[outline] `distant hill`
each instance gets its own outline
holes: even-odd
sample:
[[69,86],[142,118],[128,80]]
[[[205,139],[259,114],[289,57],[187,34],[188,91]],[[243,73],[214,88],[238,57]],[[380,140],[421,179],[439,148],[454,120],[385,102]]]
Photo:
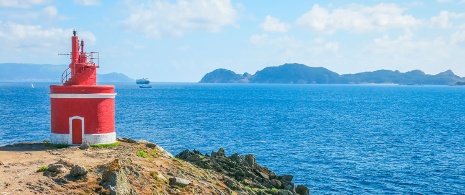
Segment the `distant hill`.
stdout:
[[121,73],[112,72],[114,73],[102,74],[98,74],[97,76],[97,80],[98,84],[100,82],[134,82],[135,80]]
[[[61,82],[61,76],[63,72],[69,66],[65,65],[37,64],[31,64],[9,63],[2,63],[0,66],[0,82]],[[97,82],[130,82],[134,81],[134,80],[121,73],[111,73],[107,74],[97,74]]]
[[325,68],[319,67],[311,67],[301,64],[284,64],[284,65],[272,67],[268,67],[260,71],[257,71],[255,75],[251,76],[249,80],[253,83],[300,83],[304,84],[309,83],[320,84],[339,83],[344,82],[343,79],[340,75]]
[[201,83],[234,83],[245,82],[243,75],[237,74],[234,72],[230,70],[222,69],[217,69],[205,75],[200,82]]
[[290,83],[313,84],[347,84],[376,83],[380,84],[385,83],[389,83],[411,85],[454,85],[461,82],[465,82],[465,78],[460,77],[456,75],[450,70],[434,75],[429,75],[419,70],[414,70],[404,73],[398,71],[384,70],[379,70],[372,72],[365,72],[353,74],[346,74],[340,75],[325,68],[319,67],[311,67],[301,64],[283,64],[285,65],[264,68],[263,70],[258,71],[253,75],[246,73],[242,75],[226,69],[217,69],[207,74],[201,79],[200,83]]

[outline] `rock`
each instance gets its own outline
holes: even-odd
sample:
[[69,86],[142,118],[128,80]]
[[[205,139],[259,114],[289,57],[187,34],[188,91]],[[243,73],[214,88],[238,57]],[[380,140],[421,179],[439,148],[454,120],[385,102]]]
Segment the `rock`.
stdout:
[[103,171],[102,176],[100,183],[104,188],[110,190],[110,194],[114,195],[119,194],[137,194],[137,193],[133,188],[123,167],[127,167],[132,165],[129,159],[125,161],[126,160],[115,159],[115,160],[107,164],[103,167]]
[[251,154],[247,154],[245,157],[245,161],[248,166],[253,167],[253,165],[257,164],[256,163],[255,157]]
[[278,193],[278,195],[296,195],[294,193],[288,190],[280,190]]
[[268,175],[264,173],[259,171],[258,174],[263,178],[269,180],[269,175]]
[[82,176],[87,174],[87,169],[86,171],[85,167],[78,165],[74,165],[71,169],[70,174],[71,176],[76,177]]
[[0,161],[0,165],[4,165],[4,163]]
[[270,184],[274,186],[276,188],[281,188],[282,183],[278,180],[274,179],[273,178],[270,182]]
[[90,149],[90,145],[86,142],[83,142],[79,147],[79,149],[84,150],[88,149],[89,147]]
[[284,181],[283,184],[282,183],[284,189],[294,192],[295,190],[295,188],[294,183],[290,182],[285,183]]
[[146,143],[146,146],[152,149],[155,149],[156,148],[156,144],[152,143]]
[[54,163],[56,164],[52,164],[48,165],[48,169],[47,170],[51,172],[59,173],[63,173],[68,171],[65,166],[66,165],[60,164]]
[[282,175],[280,178],[281,183],[282,182],[285,181],[291,182],[293,178],[293,175]]
[[[239,190],[241,186],[247,186],[251,188],[264,189],[263,193],[269,192],[274,195],[284,194],[297,195],[295,191],[295,186],[292,181],[293,177],[292,175],[286,175],[278,176],[273,172],[268,169],[257,164],[255,157],[251,154],[244,156],[238,154],[234,154],[229,157],[225,156],[224,148],[217,151],[212,151],[211,156],[205,155],[200,159],[200,151],[192,151],[186,150],[177,155],[178,158],[196,165],[201,168],[208,169],[224,174],[223,181],[225,185],[232,189],[236,186]],[[175,175],[171,175],[171,177],[175,177]],[[171,185],[174,181],[170,181]],[[180,174],[176,174],[177,177]],[[270,190],[274,188],[276,190]]]
[[223,176],[223,180],[225,180],[225,182],[226,186],[227,186],[232,189],[238,188],[237,187],[235,183],[235,181],[234,181],[230,178],[226,176]]
[[157,174],[157,178],[163,181],[166,181],[167,179],[162,173],[158,172]]
[[302,185],[298,185],[295,189],[296,193],[300,195],[310,195],[310,191],[309,191],[308,187]]
[[118,141],[129,143],[136,143],[137,141],[127,138],[117,138],[117,142]]
[[214,158],[218,157],[217,156],[217,152],[212,151],[211,153],[211,157]]
[[169,178],[169,185],[174,186],[184,187],[188,186],[191,182],[191,181],[184,179],[176,177],[173,177]]
[[218,151],[217,155],[221,157],[225,157],[225,152],[223,148],[220,148]]
[[58,161],[56,161],[58,162],[54,164],[60,164],[64,165],[68,167],[73,167],[74,165],[68,161],[61,159]]
[[190,155],[190,151],[187,149],[185,150],[174,157],[181,159],[187,159]]

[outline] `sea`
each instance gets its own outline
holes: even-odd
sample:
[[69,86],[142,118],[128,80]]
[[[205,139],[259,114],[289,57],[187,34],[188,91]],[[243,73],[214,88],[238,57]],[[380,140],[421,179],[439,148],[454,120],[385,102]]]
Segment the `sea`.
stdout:
[[[117,95],[115,100],[116,120],[116,132],[118,137],[125,137],[137,140],[141,139],[156,143],[174,155],[186,149],[209,153],[224,147],[227,156],[236,153],[242,155],[253,154],[258,164],[265,166],[278,174],[294,174],[294,183],[308,186],[312,194],[465,194],[465,87],[443,86],[361,85],[239,84],[153,83],[151,89],[141,89],[134,83],[115,83]],[[48,95],[50,83],[27,83],[0,83],[0,146],[20,142],[41,142],[49,139],[50,127],[50,100]]]

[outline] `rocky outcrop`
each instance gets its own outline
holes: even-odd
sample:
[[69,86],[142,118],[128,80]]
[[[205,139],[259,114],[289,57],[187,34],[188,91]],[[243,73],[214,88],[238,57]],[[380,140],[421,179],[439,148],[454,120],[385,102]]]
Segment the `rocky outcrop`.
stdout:
[[[308,188],[304,186],[294,187],[293,175],[277,175],[268,169],[257,164],[254,155],[241,156],[237,154],[227,157],[223,148],[208,155],[201,155],[199,151],[184,151],[175,158],[158,145],[145,141],[136,141],[129,139],[119,139],[120,145],[107,148],[99,148],[91,147],[85,150],[81,150],[76,147],[58,148],[46,143],[26,143],[0,147],[0,161],[4,164],[1,178],[17,178],[16,182],[10,180],[3,186],[2,191],[8,194],[144,194],[211,194],[262,195],[266,194],[277,195],[286,195],[309,194]],[[12,153],[11,151],[25,151],[29,152]],[[17,158],[17,154],[26,157]],[[58,155],[62,159],[55,161]],[[15,191],[22,188],[23,192]],[[33,174],[23,174],[28,172]],[[146,155],[138,155],[142,153]]]
[[169,178],[169,185],[173,186],[184,187],[188,186],[188,185],[192,182],[186,179],[175,177],[171,177],[173,178]]
[[86,168],[80,165],[75,165],[71,168],[70,173],[70,175],[74,177],[78,177],[83,176],[87,174],[87,172]]
[[309,194],[308,187],[299,185],[297,189],[292,181],[293,177],[292,175],[282,175],[280,176],[266,168],[257,164],[255,158],[252,154],[248,154],[245,156],[238,155],[237,153],[230,156],[226,156],[223,147],[217,152],[213,152],[209,155],[207,154],[203,155],[197,150],[192,151],[186,150],[177,155],[175,157],[187,161],[200,167],[206,169],[214,170],[226,176],[223,179],[226,185],[236,191],[236,186],[243,185],[251,189],[255,189],[257,194],[263,193],[268,194],[299,194],[303,195]]
[[133,188],[130,182],[128,174],[140,175],[137,171],[135,171],[132,164],[130,160],[124,160],[116,159],[100,168],[103,170],[101,181],[100,184],[106,189],[110,191],[110,194],[137,194]]

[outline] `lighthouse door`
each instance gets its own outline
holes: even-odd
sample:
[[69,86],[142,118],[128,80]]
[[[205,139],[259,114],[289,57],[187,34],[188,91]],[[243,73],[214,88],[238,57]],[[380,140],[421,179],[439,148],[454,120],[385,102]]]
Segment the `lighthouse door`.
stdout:
[[70,134],[72,138],[72,144],[82,144],[83,135],[84,127],[84,119],[83,117],[75,116],[74,117],[70,117],[69,121],[70,129]]

